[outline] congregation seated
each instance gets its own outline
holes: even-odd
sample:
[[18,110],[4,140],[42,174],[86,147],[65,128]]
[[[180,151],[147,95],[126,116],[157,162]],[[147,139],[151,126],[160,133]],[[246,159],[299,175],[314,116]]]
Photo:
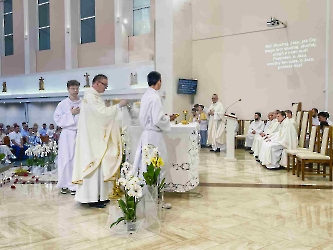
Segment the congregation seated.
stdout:
[[263,121],[261,119],[261,113],[257,112],[256,112],[254,116],[254,121],[252,121],[249,127],[249,129],[246,136],[245,143],[245,147],[249,149],[252,147],[254,139],[257,134],[261,134],[264,130],[265,125]]
[[0,154],[4,154],[5,156],[4,158],[0,159],[1,164],[2,163],[9,164],[12,162],[8,159],[16,159],[16,158],[13,154],[10,149],[6,144],[5,146],[5,139],[7,139],[7,136],[5,134],[3,129],[0,129]]
[[47,126],[45,123],[42,125],[42,129],[39,130],[39,134],[42,136],[46,136],[47,134],[47,129],[48,131]]
[[320,123],[321,126],[322,122],[324,125],[325,121],[329,126],[332,126],[333,124],[333,122],[329,120],[329,113],[324,111],[320,112],[318,114],[318,119]]

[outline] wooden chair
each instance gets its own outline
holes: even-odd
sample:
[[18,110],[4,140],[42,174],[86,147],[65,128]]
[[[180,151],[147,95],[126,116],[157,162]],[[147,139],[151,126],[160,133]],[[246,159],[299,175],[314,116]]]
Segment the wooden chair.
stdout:
[[298,135],[300,131],[300,127],[302,116],[303,111],[298,111],[296,115],[296,119],[297,131]]
[[10,147],[10,140],[9,136],[5,136],[3,142],[4,140],[4,145],[8,145],[6,146]]
[[[332,128],[333,127],[329,126],[324,128],[324,130],[321,142],[321,148],[320,153],[312,152],[302,153],[296,154],[297,168],[297,176],[299,176],[299,170],[301,170],[302,181],[304,181],[304,178],[305,174],[308,175],[322,175],[326,178],[326,167],[329,166],[329,178],[331,182],[332,180]],[[317,165],[317,172],[314,172],[311,167],[312,172],[305,172],[305,166],[314,163],[318,164]],[[320,166],[322,165],[323,167],[323,171],[321,172]],[[328,151],[328,156],[327,154]]]
[[242,122],[242,126],[240,128],[240,134],[235,136],[235,141],[236,139],[235,143],[237,149],[237,147],[238,141],[241,140],[245,141],[247,133],[248,133],[249,128],[251,121],[252,120],[243,120]]
[[49,136],[47,135],[43,136],[40,136],[40,138],[43,144],[44,143],[48,143],[49,141]]
[[296,166],[295,162],[296,160],[296,156],[298,153],[309,152],[314,152],[316,139],[319,134],[320,128],[319,126],[313,126],[311,130],[311,135],[310,139],[309,148],[302,148],[298,147],[297,149],[293,150],[286,150],[287,158],[287,170],[289,173],[290,167],[290,160],[291,158],[292,166],[292,174],[295,175]]

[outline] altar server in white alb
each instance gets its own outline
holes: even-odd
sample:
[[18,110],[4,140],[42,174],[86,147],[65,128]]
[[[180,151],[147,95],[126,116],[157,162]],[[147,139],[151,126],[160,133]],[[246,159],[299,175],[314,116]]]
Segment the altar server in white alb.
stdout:
[[[147,166],[142,160],[142,147],[149,145],[153,145],[158,148],[160,155],[164,161],[166,167],[167,165],[167,151],[165,143],[163,136],[163,132],[171,131],[170,125],[170,121],[172,121],[177,117],[173,115],[169,116],[163,112],[161,100],[158,90],[161,88],[162,83],[161,74],[155,71],[153,71],[148,74],[147,79],[149,87],[146,91],[141,100],[140,114],[139,115],[140,124],[143,130],[137,149],[135,157],[133,166],[135,173],[139,175],[142,179],[143,173],[147,171]],[[163,166],[161,173],[162,178],[166,175],[166,171],[168,171],[168,168]]]
[[283,111],[279,111],[277,115],[277,119],[280,124],[279,132],[271,139],[264,140],[259,158],[262,165],[265,165],[267,169],[275,170],[278,169],[284,169],[283,166],[286,166],[287,158],[285,153],[285,149],[293,150],[297,148],[297,140],[298,142],[297,133],[294,124],[286,117],[286,113]]
[[56,109],[53,117],[55,122],[56,122],[57,126],[62,127],[62,133],[59,141],[58,170],[58,179],[57,188],[61,188],[61,193],[64,194],[68,193],[70,191],[72,195],[75,195],[76,185],[72,183],[72,177],[74,160],[74,156],[76,141],[76,136],[77,128],[79,117],[81,100],[78,96],[80,84],[77,80],[71,80],[67,82],[67,89],[70,96],[59,103]]
[[212,145],[212,150],[209,151],[214,152],[220,152],[220,149],[225,150],[226,137],[225,124],[226,126],[224,115],[224,109],[222,103],[218,101],[218,96],[217,94],[213,94],[212,99],[212,104],[210,105],[208,114],[209,116],[208,140],[208,144]]
[[285,110],[287,120],[288,118],[289,120],[294,126],[297,132],[298,129],[296,121],[293,117],[292,111],[290,110]]
[[107,107],[101,97],[101,93],[105,92],[108,86],[108,78],[104,75],[100,74],[94,77],[92,87],[86,90],[81,104],[81,108],[80,117],[78,125],[76,147],[74,161],[74,166],[72,182],[79,185],[75,196],[75,200],[82,203],[88,203],[92,207],[103,208],[108,201],[109,187],[109,181],[113,179],[116,172],[120,166],[122,158],[122,147],[120,131],[118,122],[121,115],[121,107],[126,106],[127,103],[124,99],[114,106]]
[[262,133],[264,130],[265,125],[263,121],[261,121],[261,113],[257,112],[256,112],[254,117],[254,121],[251,122],[245,142],[245,147],[250,148],[252,147],[253,142],[256,135]]

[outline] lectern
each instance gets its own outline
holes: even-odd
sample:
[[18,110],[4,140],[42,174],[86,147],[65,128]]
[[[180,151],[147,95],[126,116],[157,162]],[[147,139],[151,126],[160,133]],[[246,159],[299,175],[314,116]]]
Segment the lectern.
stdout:
[[226,132],[226,144],[227,146],[226,151],[226,155],[225,160],[228,161],[236,161],[235,154],[235,130],[237,121],[237,117],[232,115],[226,114],[225,115],[227,121]]

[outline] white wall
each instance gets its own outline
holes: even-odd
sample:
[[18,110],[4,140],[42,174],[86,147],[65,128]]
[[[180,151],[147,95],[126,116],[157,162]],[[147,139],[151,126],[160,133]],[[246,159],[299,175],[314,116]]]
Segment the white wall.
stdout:
[[52,123],[56,125],[53,119],[53,115],[55,110],[58,103],[59,102],[43,102],[39,103],[28,103],[28,117],[29,127],[36,123],[40,126],[38,127],[41,128],[42,124],[45,123],[48,125]]
[[25,118],[25,110],[24,103],[14,103],[6,104],[0,103],[0,123],[4,123],[5,127],[7,125],[11,125],[11,127],[14,123],[18,123],[21,127],[21,123],[26,121]]
[[[45,96],[67,96],[67,91],[66,84],[68,80],[75,79],[79,81],[82,87],[86,84],[84,75],[87,71],[90,76],[90,85],[94,76],[100,73],[105,74],[109,79],[109,87],[105,94],[112,97],[112,95],[137,93],[139,88],[143,89],[147,88],[147,74],[155,68],[153,62],[143,62],[141,63],[124,64],[109,66],[84,68],[62,71],[58,71],[34,74],[8,77],[0,77],[0,82],[7,82],[7,93],[0,93],[0,100],[11,99],[19,97],[29,98]],[[138,85],[130,85],[131,82],[130,77],[131,73],[136,73],[138,77]],[[39,90],[39,80],[40,76],[44,78],[45,91],[41,92]]]

